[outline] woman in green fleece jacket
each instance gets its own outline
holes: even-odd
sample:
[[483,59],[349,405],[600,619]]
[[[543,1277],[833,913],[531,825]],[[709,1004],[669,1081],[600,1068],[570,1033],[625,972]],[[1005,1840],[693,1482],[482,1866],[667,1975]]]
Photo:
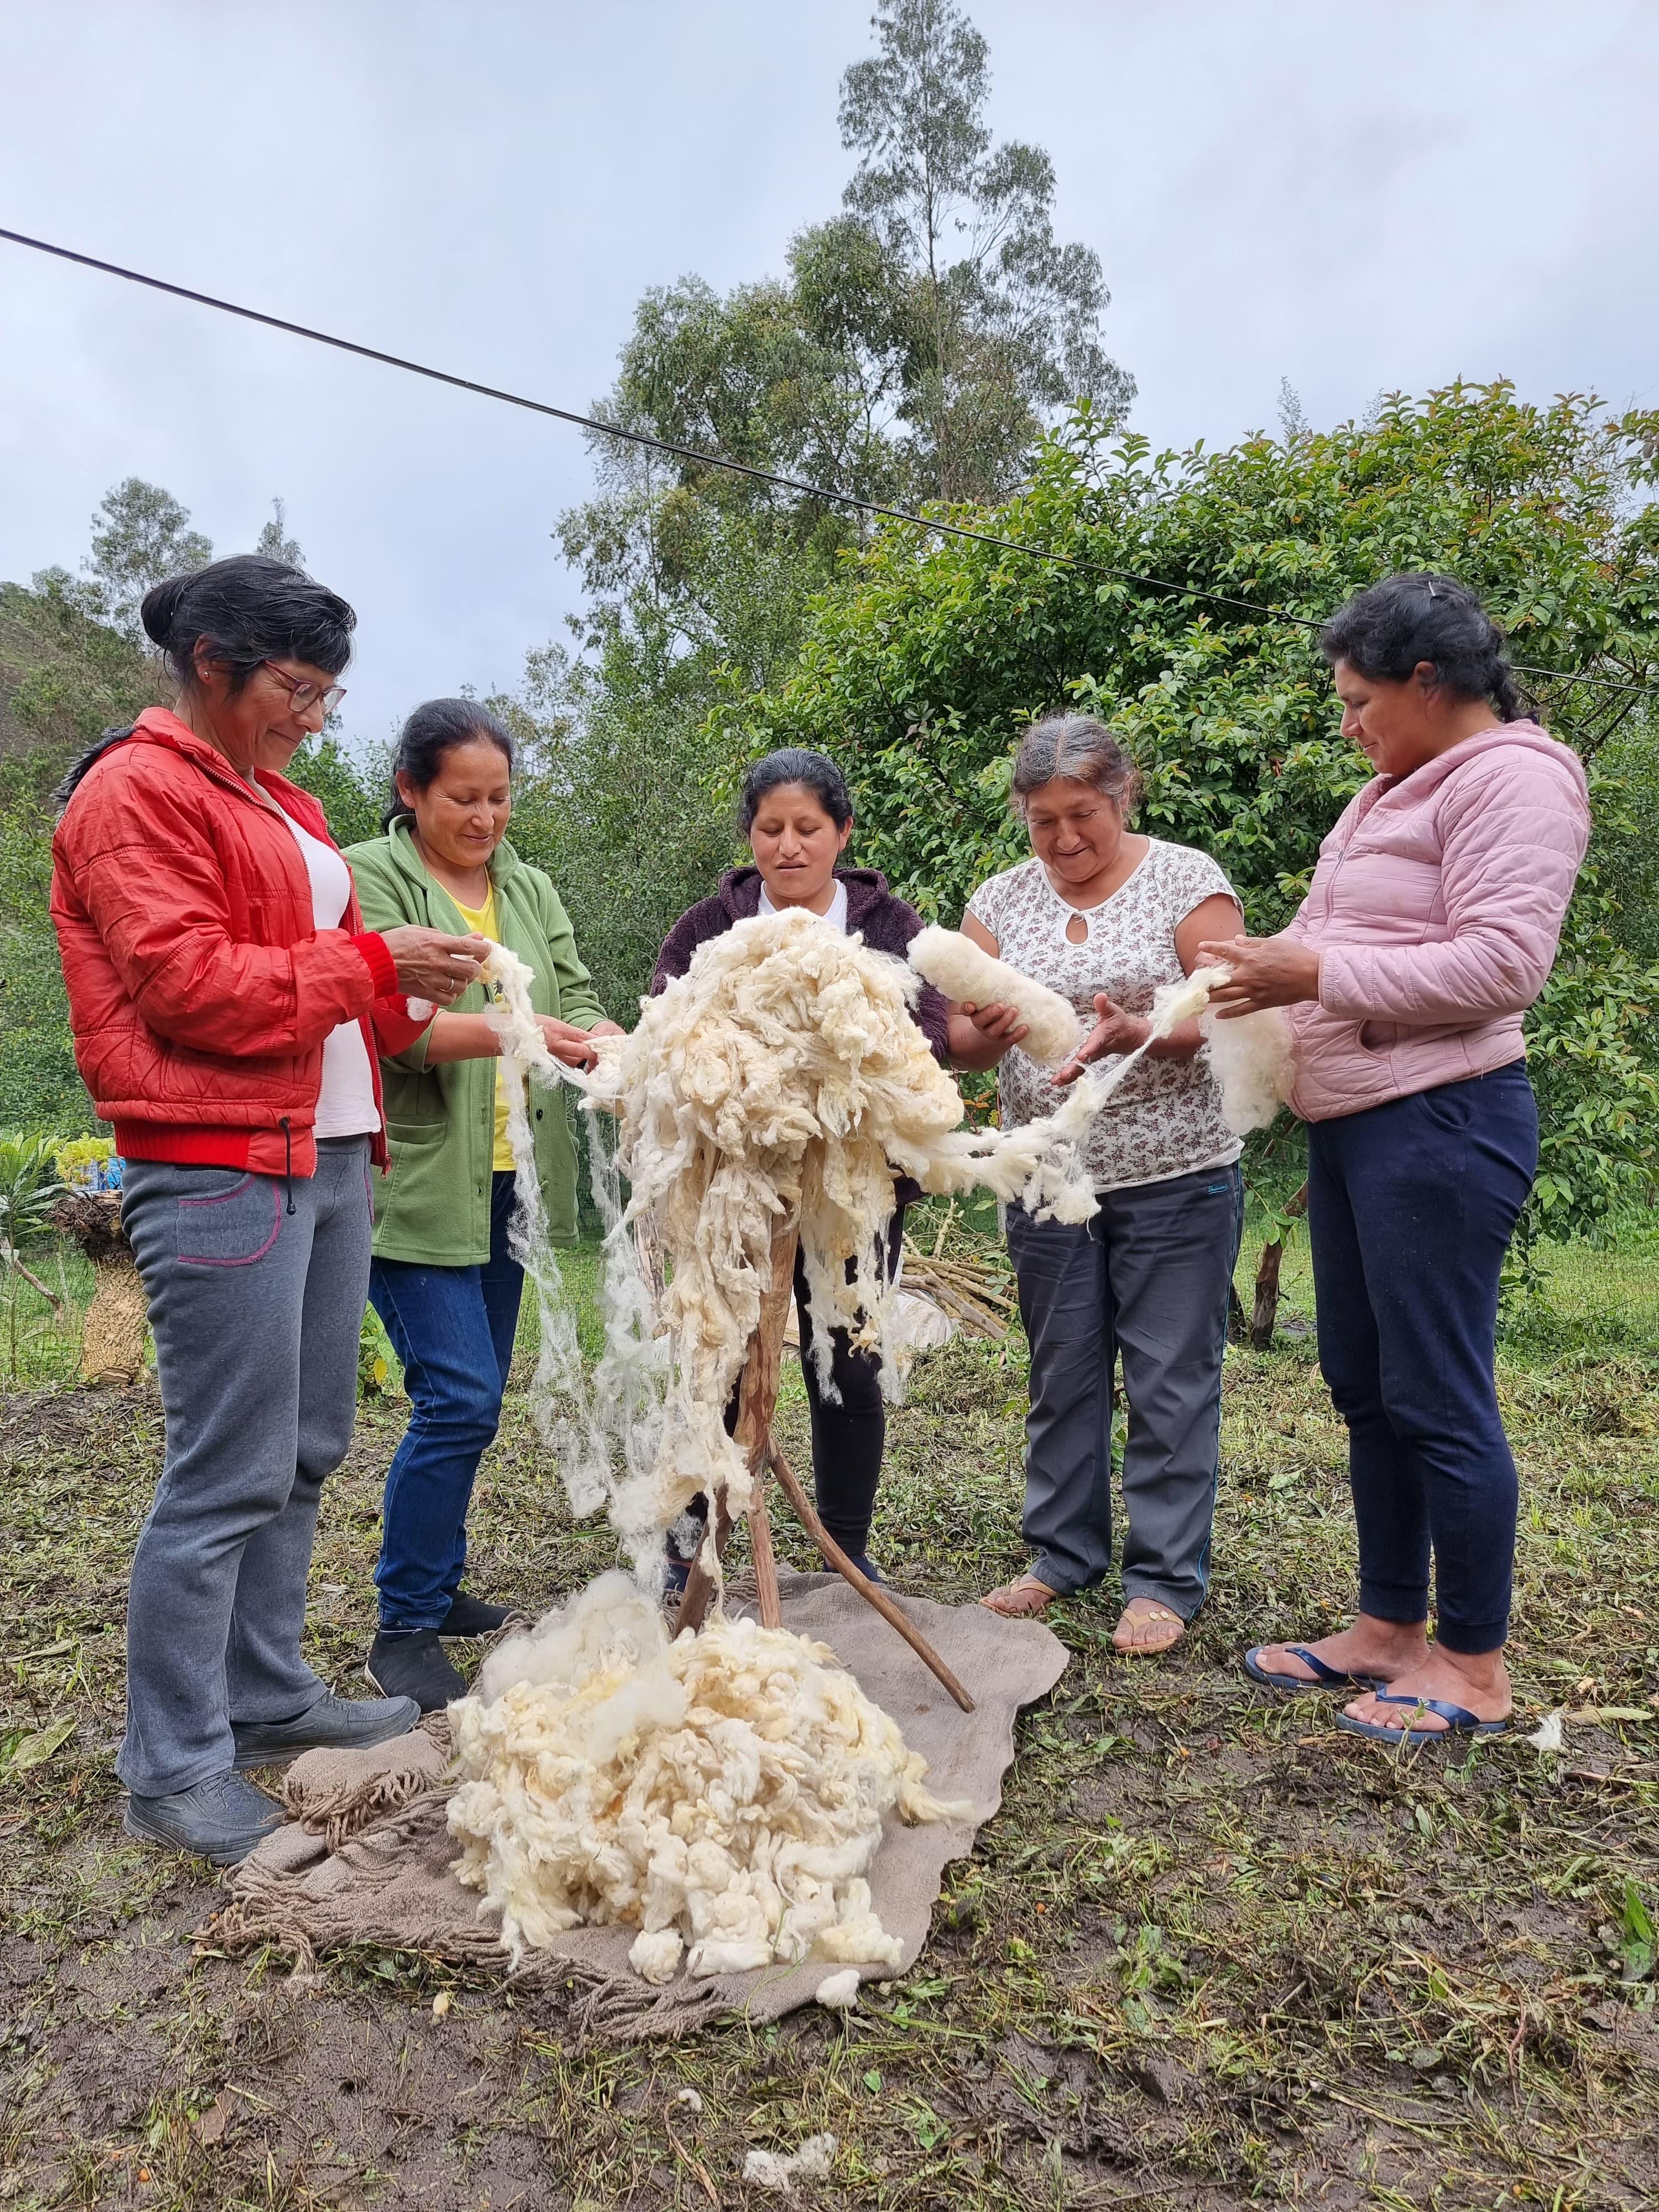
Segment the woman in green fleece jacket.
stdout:
[[[507,1244],[514,1189],[499,1042],[483,1012],[486,987],[475,983],[409,1049],[382,1061],[391,1173],[377,1199],[369,1295],[404,1364],[413,1413],[387,1476],[378,1583],[380,1626],[368,1660],[369,1680],[432,1711],[465,1691],[440,1639],[485,1633],[505,1620],[507,1609],[462,1591],[466,1512],[480,1456],[495,1437],[516,1331],[523,1274]],[[592,1063],[591,1035],[610,1032],[559,897],[544,873],[519,859],[504,836],[511,810],[512,738],[474,701],[428,702],[410,715],[399,741],[386,834],[349,852],[368,928],[414,921],[487,937],[516,952],[533,971],[532,1001],[551,1052],[573,1066]],[[538,1175],[553,1237],[570,1242],[576,1230],[576,1152],[562,1093],[536,1092],[528,1102]]]

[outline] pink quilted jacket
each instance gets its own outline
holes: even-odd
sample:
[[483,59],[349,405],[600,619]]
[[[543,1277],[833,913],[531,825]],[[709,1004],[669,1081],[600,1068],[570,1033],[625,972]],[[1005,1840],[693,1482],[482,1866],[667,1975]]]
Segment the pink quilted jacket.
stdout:
[[1403,780],[1378,776],[1355,796],[1324,842],[1307,897],[1285,933],[1321,952],[1320,1000],[1289,1008],[1297,1055],[1292,1109],[1310,1122],[1346,1115],[1393,1098],[1490,1072],[1524,1056],[1521,1020],[1547,979],[1590,830],[1585,775],[1577,756],[1528,720],[1495,726],[1464,740]]

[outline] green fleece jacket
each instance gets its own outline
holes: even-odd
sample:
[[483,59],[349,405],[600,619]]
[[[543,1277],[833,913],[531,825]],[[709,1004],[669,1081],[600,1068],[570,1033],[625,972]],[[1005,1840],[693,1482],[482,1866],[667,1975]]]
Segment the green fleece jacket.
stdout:
[[[489,1256],[495,1058],[426,1065],[428,1030],[408,1050],[382,1061],[391,1173],[376,1179],[374,1254],[387,1260],[455,1267],[484,1263]],[[548,878],[501,842],[490,862],[500,939],[533,970],[532,1001],[536,1011],[586,1028],[604,1018],[562,902]],[[426,871],[405,821],[397,821],[388,834],[348,850],[368,930],[415,924],[463,935],[467,928],[453,899]],[[529,1102],[538,1166],[552,1237],[568,1243],[576,1235],[576,1150],[563,1086],[551,1091],[532,1084]],[[474,983],[455,1003],[455,1012],[482,1012],[486,1003],[485,986]]]

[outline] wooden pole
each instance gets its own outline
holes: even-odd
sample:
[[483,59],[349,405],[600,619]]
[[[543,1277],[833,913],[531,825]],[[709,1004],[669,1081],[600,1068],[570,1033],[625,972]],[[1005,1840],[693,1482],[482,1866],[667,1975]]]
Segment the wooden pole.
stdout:
[[[1279,1275],[1285,1245],[1283,1231],[1263,1245],[1255,1280],[1254,1306],[1249,1340],[1252,1348],[1261,1352],[1270,1348],[1273,1336],[1279,1296]],[[1285,1212],[1287,1221],[1298,1218],[1307,1211],[1308,1187],[1306,1180],[1287,1204]]]
[[[782,1626],[775,1553],[764,1492],[767,1458],[778,1390],[784,1330],[790,1304],[799,1231],[794,1216],[786,1216],[775,1230],[771,1249],[771,1280],[762,1294],[759,1321],[750,1341],[739,1385],[739,1404],[732,1440],[744,1455],[750,1486],[750,1522],[761,1620],[769,1629]],[[677,1617],[675,1633],[701,1626],[713,1596],[714,1577],[704,1565],[701,1553],[691,1566]],[[723,1557],[729,1516],[723,1526],[718,1517],[714,1532],[717,1557]]]
[[823,1527],[797,1476],[775,1440],[769,1444],[769,1463],[797,1516],[824,1559],[896,1631],[924,1662],[964,1713],[975,1710],[975,1702],[951,1669],[887,1592],[859,1569]]
[[[965,1713],[975,1710],[975,1702],[954,1674],[889,1594],[860,1570],[824,1528],[799,1480],[770,1432],[777,1397],[784,1328],[789,1310],[798,1240],[798,1223],[790,1217],[775,1230],[771,1249],[771,1282],[762,1296],[760,1316],[742,1372],[734,1441],[744,1452],[751,1485],[750,1518],[761,1620],[767,1628],[781,1627],[782,1618],[764,1484],[769,1465],[799,1521],[824,1559],[907,1641]],[[714,1584],[700,1555],[692,1564],[676,1620],[675,1633],[700,1629],[712,1599]],[[717,1557],[723,1557],[731,1521],[722,1500],[718,1502],[714,1538]]]

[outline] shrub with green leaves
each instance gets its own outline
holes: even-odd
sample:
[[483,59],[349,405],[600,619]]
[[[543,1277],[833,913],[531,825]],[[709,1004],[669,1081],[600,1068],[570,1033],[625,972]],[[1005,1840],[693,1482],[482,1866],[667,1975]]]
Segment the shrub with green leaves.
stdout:
[[[1400,568],[1448,571],[1477,589],[1509,631],[1516,662],[1639,685],[1659,683],[1659,514],[1648,499],[1659,454],[1659,412],[1614,415],[1577,394],[1539,409],[1499,382],[1389,400],[1367,422],[1214,451],[1154,453],[1144,438],[1111,435],[1086,408],[1044,447],[1029,488],[997,511],[962,513],[974,528],[1060,556],[1050,560],[892,527],[848,563],[848,586],[820,599],[794,672],[769,692],[726,708],[715,726],[732,765],[772,744],[811,744],[836,755],[848,769],[859,811],[855,857],[882,867],[926,915],[955,923],[975,885],[1028,849],[1006,805],[1012,750],[1024,725],[1048,710],[1079,707],[1111,722],[1137,758],[1146,780],[1143,826],[1213,853],[1239,890],[1253,930],[1280,928],[1307,887],[1322,837],[1370,770],[1345,739],[1316,626],[1355,590]],[[1561,966],[1528,1024],[1546,1130],[1543,1172],[1522,1237],[1589,1233],[1654,1184],[1659,1091],[1652,1037],[1659,972],[1618,941],[1618,890],[1641,831],[1629,776],[1595,775],[1598,839],[1566,932]],[[1544,722],[1589,760],[1641,727],[1644,694],[1528,675]]]
[[54,1160],[59,1139],[26,1132],[0,1131],[0,1262],[10,1267],[24,1249],[50,1234],[52,1207],[62,1188]]

